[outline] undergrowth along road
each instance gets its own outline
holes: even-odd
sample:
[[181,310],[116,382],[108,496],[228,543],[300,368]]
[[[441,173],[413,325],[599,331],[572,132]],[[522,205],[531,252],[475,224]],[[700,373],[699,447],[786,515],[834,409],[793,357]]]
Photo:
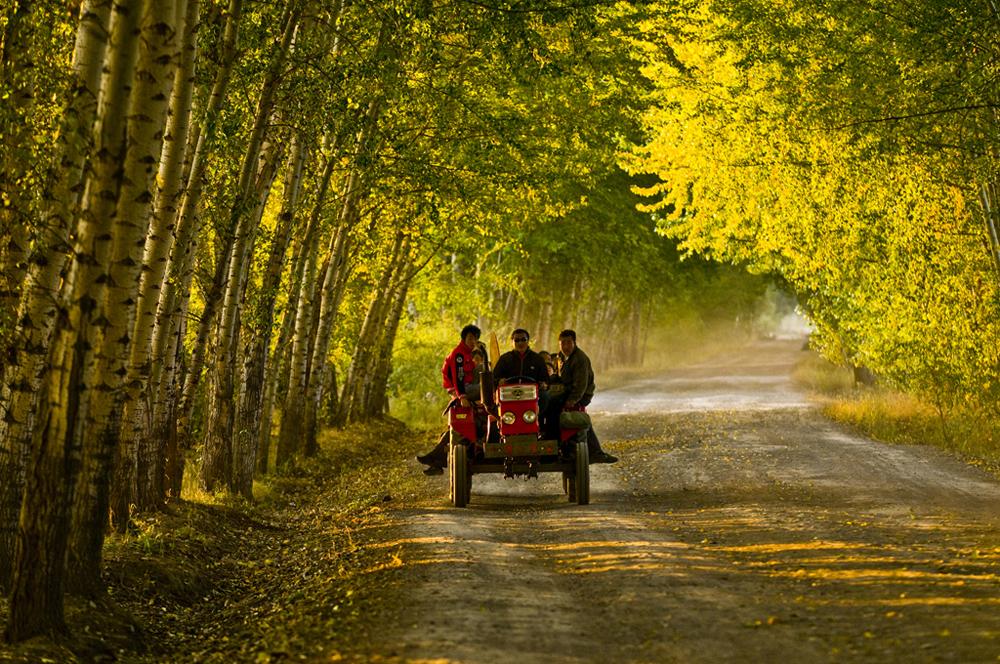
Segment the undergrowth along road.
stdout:
[[[434,432],[416,433],[392,420],[323,435],[320,455],[294,471],[269,481],[257,505],[222,500],[217,505],[185,501],[172,503],[167,512],[138,518],[130,535],[109,538],[104,556],[108,596],[91,599],[67,598],[67,614],[71,635],[55,640],[37,638],[14,647],[0,643],[0,662],[227,662],[327,661],[365,641],[369,630],[377,628],[387,592],[386,579],[373,572],[397,564],[393,552],[372,543],[373,533],[391,520],[395,505],[409,505],[427,489],[411,472],[412,455],[435,437]],[[0,620],[6,621],[6,598],[0,601]]]

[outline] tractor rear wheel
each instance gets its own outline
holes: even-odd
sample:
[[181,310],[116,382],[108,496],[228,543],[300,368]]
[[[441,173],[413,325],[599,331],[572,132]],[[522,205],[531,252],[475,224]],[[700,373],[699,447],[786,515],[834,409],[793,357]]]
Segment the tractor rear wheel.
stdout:
[[570,499],[580,505],[587,505],[590,501],[590,483],[589,460],[588,446],[585,436],[584,439],[577,442],[576,455],[576,471],[572,489],[570,491]]

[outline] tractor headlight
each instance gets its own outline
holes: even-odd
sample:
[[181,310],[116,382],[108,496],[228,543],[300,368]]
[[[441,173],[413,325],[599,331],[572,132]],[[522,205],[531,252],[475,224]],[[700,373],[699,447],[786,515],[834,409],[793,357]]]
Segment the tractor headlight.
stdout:
[[502,414],[501,419],[504,424],[510,425],[514,423],[516,419],[515,413],[508,411]]
[[536,412],[532,410],[527,410],[522,415],[524,422],[530,424],[535,422],[537,418]]

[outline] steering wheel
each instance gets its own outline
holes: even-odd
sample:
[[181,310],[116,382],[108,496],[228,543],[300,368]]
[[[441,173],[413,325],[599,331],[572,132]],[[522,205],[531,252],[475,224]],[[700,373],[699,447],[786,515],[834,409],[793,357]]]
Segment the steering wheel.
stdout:
[[533,378],[529,376],[521,375],[517,375],[506,378],[501,379],[498,385],[505,385],[510,383],[519,381],[524,382],[528,382],[534,384],[538,382]]

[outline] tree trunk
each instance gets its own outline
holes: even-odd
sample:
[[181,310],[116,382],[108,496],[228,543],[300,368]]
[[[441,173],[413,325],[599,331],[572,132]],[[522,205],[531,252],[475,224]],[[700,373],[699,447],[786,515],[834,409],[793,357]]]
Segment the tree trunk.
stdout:
[[249,258],[252,253],[255,236],[271,190],[279,156],[278,149],[269,149],[262,157],[262,170],[256,191],[258,198],[256,209],[237,223],[237,232],[231,250],[225,296],[215,343],[215,370],[208,388],[209,398],[201,478],[203,487],[212,492],[217,483],[229,484],[232,472],[236,395],[236,360],[240,343],[240,312],[249,274]]
[[112,230],[113,242],[103,305],[103,329],[95,373],[97,389],[91,393],[88,422],[81,431],[83,460],[74,496],[69,563],[71,590],[90,593],[99,590],[101,550],[108,514],[112,464],[120,438],[122,408],[128,397],[126,380],[142,263],[143,243],[149,229],[151,204],[154,199],[168,105],[174,79],[175,64],[181,41],[176,30],[176,0],[157,0],[148,4],[141,20],[138,61],[128,106],[127,149]]
[[[316,258],[320,224],[337,158],[335,149],[329,154],[301,248],[303,263],[292,283],[293,292],[297,294],[297,305],[293,313],[290,308],[288,315],[292,315],[292,332],[290,342],[284,345],[279,344],[279,352],[284,347],[288,348],[288,360],[287,383],[282,404],[282,413],[275,464],[279,468],[288,464],[300,448],[302,432],[302,422],[300,417],[287,417],[286,414],[294,412],[305,398],[310,365],[314,323],[314,305],[317,292],[316,283]],[[279,372],[279,380],[286,374]]]
[[[274,100],[285,60],[291,48],[300,13],[297,3],[293,0],[286,7],[283,24],[283,34],[281,44],[273,55],[265,78],[253,128],[241,171],[237,194],[232,210],[230,225],[234,230],[225,295],[215,347],[217,351],[203,452],[203,461],[201,479],[203,487],[211,492],[217,482],[229,482],[231,474],[235,413],[235,366],[238,343],[239,325],[238,309],[249,271],[249,258],[260,217],[248,213],[254,192],[252,186],[274,106]],[[266,197],[274,171],[266,182],[266,189],[261,192]],[[257,208],[262,216],[263,205]],[[256,442],[251,451],[256,454]]]
[[359,219],[360,204],[366,193],[366,188],[360,166],[370,158],[373,145],[373,138],[381,113],[381,100],[373,100],[368,106],[362,127],[356,140],[352,167],[345,184],[343,199],[337,232],[333,235],[328,260],[328,264],[321,291],[320,310],[313,349],[305,384],[305,397],[301,403],[305,410],[302,420],[302,430],[304,434],[304,451],[307,456],[312,456],[318,451],[317,440],[317,425],[319,405],[323,397],[321,380],[326,362],[334,322],[352,266],[348,259],[352,242],[352,232]]
[[[392,368],[392,355],[395,341],[413,274],[408,274],[393,288],[393,295],[379,348],[376,354],[369,390],[366,395],[365,406],[359,417],[362,421],[378,418],[388,412],[387,384]],[[404,271],[409,270],[408,263],[404,265]]]
[[316,258],[313,251],[308,251],[303,269],[303,277],[301,281],[301,292],[296,313],[289,360],[289,373],[288,384],[282,406],[282,413],[275,464],[279,468],[286,466],[301,449],[302,421],[297,410],[305,397],[306,385],[309,373],[310,345],[313,329],[313,301],[317,290],[315,286]]
[[73,263],[66,287],[69,295],[52,348],[49,374],[44,386],[41,426],[31,458],[16,542],[7,638],[15,642],[43,633],[64,630],[63,597],[69,511],[79,456],[78,437],[88,419],[88,401],[99,377],[95,373],[95,351],[99,346],[105,324],[101,307],[109,274],[114,211],[125,152],[125,111],[136,62],[138,24],[145,2],[119,4],[112,23],[110,57],[100,96],[100,134],[91,164],[93,171],[86,208],[77,229]]
[[337,424],[344,425],[361,418],[364,407],[365,386],[370,382],[377,359],[376,353],[379,348],[387,312],[392,296],[390,285],[399,269],[400,255],[404,245],[404,234],[400,231],[396,235],[385,269],[378,284],[373,290],[372,297],[355,346],[347,376],[344,380]]
[[[137,312],[126,382],[134,396],[125,404],[123,414],[121,463],[127,463],[137,467],[139,447],[152,445],[156,440],[153,434],[153,386],[158,384],[162,361],[152,362],[154,353],[161,358],[163,350],[155,336],[157,311],[169,257],[173,248],[175,224],[178,212],[177,204],[183,192],[182,174],[186,163],[194,83],[194,65],[197,48],[197,31],[200,14],[200,0],[183,0],[177,4],[182,34],[179,63],[174,75],[173,91],[170,100],[169,120],[164,137],[151,225],[146,238],[137,304]],[[154,451],[143,456],[157,458],[151,470],[155,482],[154,496],[139,497],[135,502],[142,505],[157,504],[162,494],[162,455],[153,444]]]
[[[204,113],[189,135],[186,165],[187,175],[176,220],[166,272],[159,294],[151,347],[151,365],[154,369],[148,388],[152,403],[150,416],[153,432],[149,444],[155,457],[166,457],[164,451],[169,444],[176,451],[185,441],[179,441],[178,422],[186,411],[176,403],[178,397],[183,398],[176,372],[178,359],[182,353],[181,330],[185,327],[199,222],[197,211],[201,198],[204,175],[218,117],[232,73],[237,54],[237,43],[243,0],[230,0],[221,50],[221,60]],[[121,531],[127,523],[129,506],[137,500],[132,491],[138,471],[136,457],[132,463],[119,462],[111,503],[113,521]],[[169,455],[171,460],[165,469],[167,485],[179,496],[183,456],[177,453]],[[207,334],[207,327],[203,327],[206,333],[198,338],[203,342]],[[213,314],[209,310],[204,318],[211,319]]]
[[15,361],[3,366],[3,380],[0,384],[0,408],[7,415],[0,419],[0,476],[5,479],[0,486],[0,589],[9,588],[18,517],[25,478],[25,471],[42,385],[48,369],[48,351],[57,315],[57,293],[69,249],[67,245],[72,214],[84,176],[83,167],[92,138],[110,18],[110,5],[97,0],[89,0],[82,5],[73,65],[73,85],[68,106],[63,116],[57,149],[61,167],[49,174],[40,226],[47,231],[36,252],[39,257],[28,268],[17,316],[19,322]]
[[[357,182],[352,173],[344,199],[340,224],[332,238],[322,285],[319,292],[319,309],[306,371],[302,381],[303,399],[297,403],[303,415],[297,424],[305,456],[313,456],[317,450],[316,439],[316,426],[319,404],[322,399],[322,380],[334,322],[343,294],[343,288],[350,270],[348,258],[351,244],[351,235],[356,219],[355,201],[356,191],[351,183]],[[286,404],[285,414],[297,406],[294,401]]]
[[231,491],[252,499],[252,483],[261,428],[265,386],[265,364],[270,345],[273,322],[273,311],[281,279],[284,258],[293,228],[301,183],[305,154],[301,140],[296,136],[291,147],[284,185],[284,202],[270,251],[260,290],[255,299],[250,316],[253,334],[247,345],[246,357],[235,428],[234,457]]

